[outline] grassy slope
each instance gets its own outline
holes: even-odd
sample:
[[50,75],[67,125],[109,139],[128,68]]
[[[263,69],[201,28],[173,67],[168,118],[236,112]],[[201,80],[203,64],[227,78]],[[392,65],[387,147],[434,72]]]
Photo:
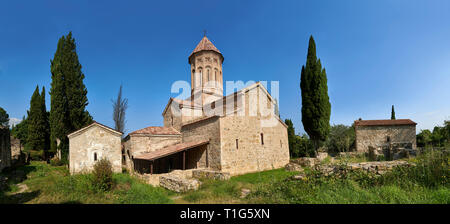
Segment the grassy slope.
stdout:
[[33,162],[29,165],[17,169],[26,174],[27,179],[23,181],[19,181],[11,179],[9,182],[11,186],[19,182],[28,186],[28,191],[23,193],[13,194],[19,189],[16,187],[11,187],[2,193],[0,191],[0,203],[173,203],[169,197],[174,194],[164,189],[153,187],[147,184],[143,183],[137,179],[126,174],[114,174],[114,180],[116,183],[112,191],[106,192],[98,191],[90,184],[92,176],[88,174],[86,175],[78,175],[70,176],[66,167],[53,167],[42,162]]
[[[0,203],[439,203],[450,204],[450,190],[446,176],[440,179],[444,183],[433,186],[427,186],[419,179],[415,180],[413,176],[408,178],[408,173],[400,173],[375,181],[365,176],[354,176],[346,178],[331,178],[317,177],[310,170],[306,170],[308,179],[304,181],[296,181],[288,179],[296,172],[288,172],[283,169],[272,170],[233,177],[228,181],[222,181],[202,180],[203,184],[198,191],[177,194],[158,187],[153,187],[143,183],[139,180],[126,174],[115,174],[114,179],[116,183],[112,191],[106,192],[98,192],[90,183],[91,174],[70,176],[66,167],[53,167],[41,162],[33,162],[29,165],[19,168],[19,172],[26,174],[27,180],[18,180],[10,179],[9,189],[4,192],[0,191]],[[26,184],[29,189],[23,193],[12,194],[20,190],[16,183]],[[244,199],[240,198],[242,188],[250,189],[252,193]],[[444,170],[444,174],[448,174],[448,170]],[[448,163],[443,167],[448,169]]]

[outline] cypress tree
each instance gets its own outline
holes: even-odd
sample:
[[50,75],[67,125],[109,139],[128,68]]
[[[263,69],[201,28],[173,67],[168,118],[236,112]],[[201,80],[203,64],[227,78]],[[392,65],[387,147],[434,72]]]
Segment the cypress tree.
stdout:
[[45,87],[43,87],[42,90],[40,97],[41,99],[41,111],[43,119],[42,121],[43,129],[45,137],[44,138],[45,140],[44,145],[44,149],[45,151],[44,158],[48,158],[48,153],[50,149],[50,131],[49,116],[49,112],[47,112],[45,100],[45,93],[46,95]]
[[84,76],[81,70],[82,66],[79,62],[77,54],[75,41],[71,32],[66,36],[62,36],[59,40],[53,60],[51,60],[51,67],[52,79],[50,95],[51,99],[50,124],[51,136],[51,151],[56,153],[57,149],[56,139],[60,139],[60,146],[59,144],[64,160],[68,152],[68,134],[85,126],[92,122],[92,118],[85,108],[88,104],[87,95],[87,90],[83,82]]
[[57,151],[57,143],[56,145],[57,139],[67,143],[66,136],[69,132],[69,127],[70,123],[69,119],[68,112],[67,100],[65,92],[64,71],[63,67],[65,63],[66,58],[64,54],[65,52],[63,48],[65,47],[65,38],[64,36],[59,39],[56,52],[55,52],[53,60],[51,60],[51,67],[52,79],[50,93],[51,106],[50,113],[50,136],[51,136],[50,140],[51,152],[54,153]]
[[315,150],[317,151],[320,141],[325,141],[328,135],[330,128],[329,122],[331,110],[331,105],[329,101],[326,72],[324,68],[322,68],[320,59],[317,59],[316,54],[316,46],[313,38],[311,35],[309,42],[306,65],[302,66],[301,73],[301,81],[300,83],[302,99],[302,122],[305,130],[314,144]]
[[91,123],[93,119],[85,109],[88,104],[87,93],[87,89],[83,82],[85,76],[81,70],[83,68],[79,62],[78,56],[76,52],[76,44],[71,32],[70,31],[65,40],[65,48],[66,58],[64,67],[65,69],[65,88],[68,105],[69,113],[69,118],[71,125],[71,131],[77,130]]
[[395,114],[394,105],[392,105],[391,116],[391,120],[395,120],[396,118],[395,119]]
[[39,87],[37,86],[31,98],[30,103],[30,108],[28,116],[28,128],[27,145],[26,147],[28,150],[35,151],[40,158],[44,158],[44,152],[46,149],[46,119],[45,110],[43,112],[41,95],[39,93]]

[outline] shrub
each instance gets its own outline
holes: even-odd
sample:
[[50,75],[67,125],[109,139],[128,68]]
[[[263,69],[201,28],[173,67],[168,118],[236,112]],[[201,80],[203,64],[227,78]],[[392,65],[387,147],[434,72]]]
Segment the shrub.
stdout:
[[393,171],[384,176],[384,182],[391,183],[400,183],[405,184],[410,183],[415,183],[421,185],[425,187],[435,188],[441,186],[448,186],[449,184],[448,178],[450,175],[449,157],[448,152],[444,151],[434,150],[423,153],[416,158],[417,161],[415,166],[411,167],[396,167]]
[[103,159],[99,160],[94,166],[93,176],[92,183],[96,188],[103,191],[107,191],[111,189],[113,185],[113,177],[112,166],[109,160],[103,158]]
[[57,157],[53,157],[50,161],[50,165],[53,166],[60,166],[64,165],[64,162],[58,158]]

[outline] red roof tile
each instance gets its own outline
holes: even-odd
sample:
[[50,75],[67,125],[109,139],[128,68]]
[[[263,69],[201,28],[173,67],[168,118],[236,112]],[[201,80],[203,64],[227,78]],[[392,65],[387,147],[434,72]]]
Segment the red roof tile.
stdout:
[[193,51],[189,57],[189,61],[190,60],[192,56],[196,53],[200,52],[201,51],[212,51],[216,52],[220,54],[222,58],[222,62],[223,61],[223,57],[221,53],[214,45],[205,35]]
[[150,126],[130,133],[130,135],[135,134],[144,134],[161,135],[180,135],[180,132],[175,129],[172,127],[151,126]]
[[388,119],[390,120],[356,120],[355,122],[355,126],[384,126],[403,125],[414,125],[418,124],[409,119],[398,119],[392,120]]
[[134,157],[134,159],[150,160],[154,160],[168,156],[182,151],[194,148],[199,146],[204,145],[209,143],[209,140],[197,140],[199,141],[186,142],[168,146],[159,150],[147,153],[142,154]]

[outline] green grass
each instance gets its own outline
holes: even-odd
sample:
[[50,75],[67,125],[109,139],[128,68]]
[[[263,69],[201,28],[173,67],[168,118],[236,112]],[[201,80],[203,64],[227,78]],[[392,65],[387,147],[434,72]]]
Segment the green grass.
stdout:
[[[10,177],[7,188],[0,191],[0,203],[131,203],[135,204],[146,203],[325,203],[354,204],[377,203],[433,203],[450,204],[450,185],[448,179],[450,172],[447,153],[436,153],[434,154],[425,154],[410,160],[418,165],[408,168],[398,168],[382,176],[374,176],[361,171],[350,172],[344,177],[325,177],[310,169],[305,169],[307,180],[293,180],[289,178],[297,172],[288,172],[283,169],[278,169],[235,176],[226,181],[210,180],[201,180],[202,184],[199,190],[183,193],[174,193],[159,187],[153,187],[126,173],[113,175],[114,185],[112,189],[108,191],[98,190],[92,183],[92,174],[69,175],[67,167],[55,167],[42,162],[33,162],[29,165],[17,168],[17,170],[2,174]],[[19,191],[18,183],[28,185],[28,191],[20,193],[14,193]],[[250,189],[252,193],[245,198],[240,197],[243,188]]]
[[[19,167],[18,170],[26,175],[26,180],[20,181],[8,181],[9,185],[7,189],[0,192],[0,203],[101,203],[99,204],[108,203],[159,203],[172,203],[170,196],[174,194],[162,188],[152,186],[141,182],[140,180],[127,174],[114,174],[113,179],[115,183],[112,190],[108,191],[101,191],[92,185],[92,174],[86,174],[70,175],[66,167],[54,167],[42,162],[38,162],[32,161],[30,165]],[[28,192],[13,194],[18,190],[16,184],[19,183],[25,184],[28,188]],[[7,173],[1,175],[11,175]]]

